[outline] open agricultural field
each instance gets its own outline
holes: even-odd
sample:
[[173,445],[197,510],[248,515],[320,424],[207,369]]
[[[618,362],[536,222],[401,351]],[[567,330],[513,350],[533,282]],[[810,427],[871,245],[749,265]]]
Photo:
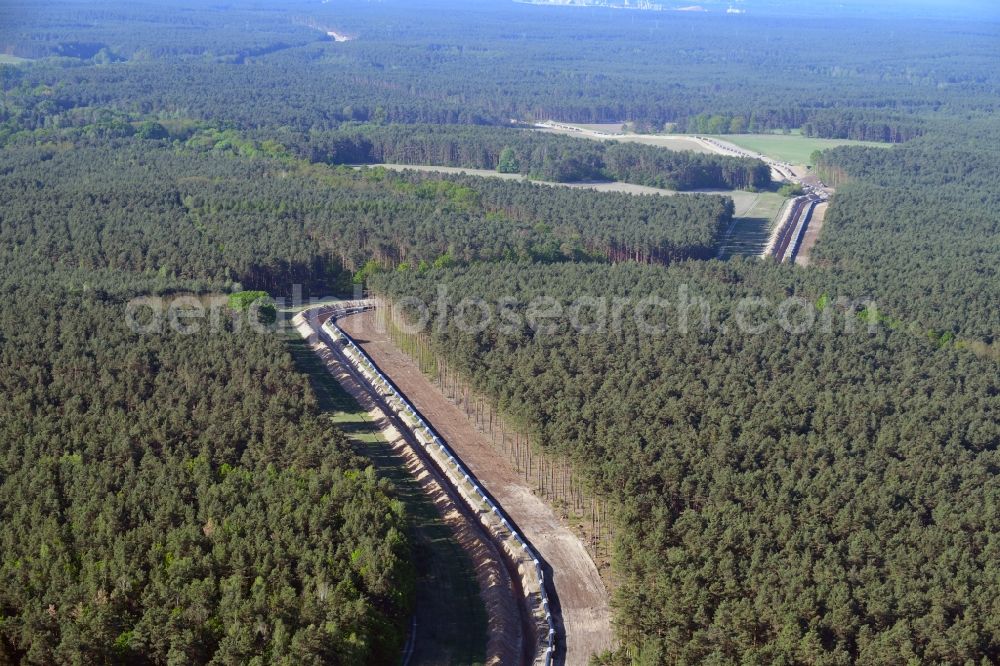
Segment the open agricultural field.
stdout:
[[28,59],[22,58],[15,56],[4,54],[0,54],[0,65],[5,64],[11,64],[15,65],[24,63],[29,61]]
[[798,165],[811,165],[811,156],[815,151],[848,145],[856,145],[872,147],[887,147],[887,144],[872,142],[807,137],[800,134],[763,134],[723,135],[714,137],[776,160]]

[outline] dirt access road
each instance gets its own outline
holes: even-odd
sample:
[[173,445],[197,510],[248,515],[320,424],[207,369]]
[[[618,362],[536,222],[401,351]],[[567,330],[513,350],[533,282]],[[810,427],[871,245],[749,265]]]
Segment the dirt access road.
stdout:
[[455,405],[421,372],[410,358],[394,346],[386,333],[377,331],[372,311],[340,318],[337,324],[353,338],[442,436],[491,494],[545,561],[546,576],[550,583],[549,594],[560,640],[557,645],[556,662],[574,666],[587,664],[591,655],[612,648],[614,640],[608,595],[594,563],[583,544],[557,517],[549,506],[533,494],[529,486]]
[[817,241],[824,223],[825,218],[829,205],[827,201],[816,206],[810,223],[806,229],[799,249],[795,259],[796,264],[802,266],[809,266],[811,262],[811,252]]

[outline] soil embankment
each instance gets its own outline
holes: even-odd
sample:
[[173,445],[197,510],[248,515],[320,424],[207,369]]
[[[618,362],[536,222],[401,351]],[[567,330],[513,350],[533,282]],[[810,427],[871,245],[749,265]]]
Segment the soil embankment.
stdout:
[[[406,460],[406,467],[452,531],[452,537],[472,560],[486,611],[488,624],[487,663],[500,666],[522,662],[524,646],[523,621],[516,590],[499,551],[485,535],[478,522],[467,514],[461,501],[452,495],[447,484],[419,452],[420,448],[405,436],[406,430],[395,423],[379,400],[368,390],[366,386],[319,335],[319,321],[310,322],[301,314],[292,319],[300,335],[308,340],[311,348],[321,359],[329,371],[378,426],[384,441]],[[430,629],[435,618],[417,618],[415,632]]]
[[558,518],[549,506],[533,494],[529,486],[505,458],[497,454],[486,437],[482,435],[462,412],[421,372],[410,358],[394,346],[386,333],[377,330],[372,311],[340,318],[338,324],[379,366],[441,435],[506,512],[544,560],[550,570],[546,572],[551,588],[549,592],[563,644],[557,647],[557,661],[571,665],[586,664],[591,655],[611,648],[614,641],[608,595],[595,565],[584,545]]

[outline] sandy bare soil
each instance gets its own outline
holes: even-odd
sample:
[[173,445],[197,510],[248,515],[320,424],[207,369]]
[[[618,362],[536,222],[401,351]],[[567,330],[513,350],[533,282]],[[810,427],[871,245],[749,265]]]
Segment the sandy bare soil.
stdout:
[[594,124],[574,124],[578,127],[587,130],[612,134],[623,132],[625,127],[625,123],[598,123]]
[[[499,551],[485,535],[477,520],[468,515],[461,501],[451,495],[447,484],[433,467],[425,461],[419,447],[404,436],[406,429],[398,426],[367,387],[316,332],[319,328],[319,321],[312,326],[300,315],[296,320],[297,329],[323,361],[329,371],[378,426],[385,441],[406,460],[407,470],[434,504],[444,521],[452,530],[453,537],[474,563],[476,574],[488,619],[487,664],[501,666],[523,662],[525,648],[524,623],[518,599],[521,595],[507,569]],[[433,623],[434,619],[417,617],[416,631]]]
[[[519,174],[500,173],[494,170],[441,166],[379,163],[379,164],[362,165],[355,168],[380,167],[395,171],[405,171],[409,170],[430,173],[437,173],[458,175],[463,174],[474,176],[498,178],[508,180],[528,180],[526,176]],[[553,184],[559,184],[540,181],[531,181],[536,183]]]
[[563,644],[557,646],[557,662],[571,665],[586,664],[591,655],[610,648],[614,641],[608,595],[594,563],[583,544],[557,517],[549,506],[536,496],[504,457],[499,455],[456,405],[449,401],[431,381],[421,373],[412,360],[392,344],[385,333],[376,330],[372,312],[340,318],[338,324],[381,368],[450,445],[455,452],[499,503],[544,560],[546,573],[551,585],[549,592]]
[[[805,184],[815,184],[819,181],[810,170],[804,166],[800,165],[793,165],[791,168],[793,173],[797,178],[802,179]],[[813,178],[816,180],[807,180]]]
[[585,126],[538,124],[534,127],[539,131],[604,141],[610,140],[639,143],[657,146],[679,151],[691,151],[706,154],[719,152],[708,144],[693,137],[677,135],[635,134],[612,134],[607,131],[591,129]]
[[614,138],[621,141],[637,143],[662,147],[677,151],[689,151],[707,154],[717,152],[710,146],[701,141],[691,137],[681,136],[634,134],[627,134]]
[[652,194],[670,196],[677,195],[675,191],[633,184],[612,181],[590,182],[556,182],[536,180],[530,180],[520,174],[506,174],[490,170],[427,165],[385,164],[374,164],[365,166],[380,167],[396,171],[403,171],[410,170],[429,173],[460,174],[475,176],[527,181],[542,185],[586,189],[608,192],[619,192],[631,194]]
[[334,39],[335,42],[347,42],[353,40],[355,37],[338,32],[334,30],[327,30],[326,33],[329,36]]
[[581,182],[559,183],[552,183],[550,184],[581,189],[590,189],[603,192],[616,192],[637,195],[652,194],[666,196],[673,196],[679,193],[675,191],[628,183],[610,181],[608,182]]
[[810,254],[818,239],[823,225],[826,213],[829,207],[829,203],[821,203],[816,206],[813,212],[812,217],[803,237],[800,247],[796,256],[795,263],[801,266],[810,266]]

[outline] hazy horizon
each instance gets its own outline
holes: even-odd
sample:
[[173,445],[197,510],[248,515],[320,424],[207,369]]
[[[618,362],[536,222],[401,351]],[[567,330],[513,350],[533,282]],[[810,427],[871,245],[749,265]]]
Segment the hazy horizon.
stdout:
[[[829,0],[804,4],[790,0],[693,0],[689,2],[656,0],[656,4],[662,5],[666,9],[687,9],[693,12],[695,8],[702,8],[706,13],[741,12],[750,15],[785,15],[799,17],[859,17],[952,19],[957,20],[1000,20],[1000,5],[984,0],[957,0],[953,2],[942,2],[938,0]],[[550,0],[497,0],[498,5],[510,1],[546,3]],[[621,4],[625,0],[603,0],[611,4]],[[552,0],[555,4],[561,0]]]

